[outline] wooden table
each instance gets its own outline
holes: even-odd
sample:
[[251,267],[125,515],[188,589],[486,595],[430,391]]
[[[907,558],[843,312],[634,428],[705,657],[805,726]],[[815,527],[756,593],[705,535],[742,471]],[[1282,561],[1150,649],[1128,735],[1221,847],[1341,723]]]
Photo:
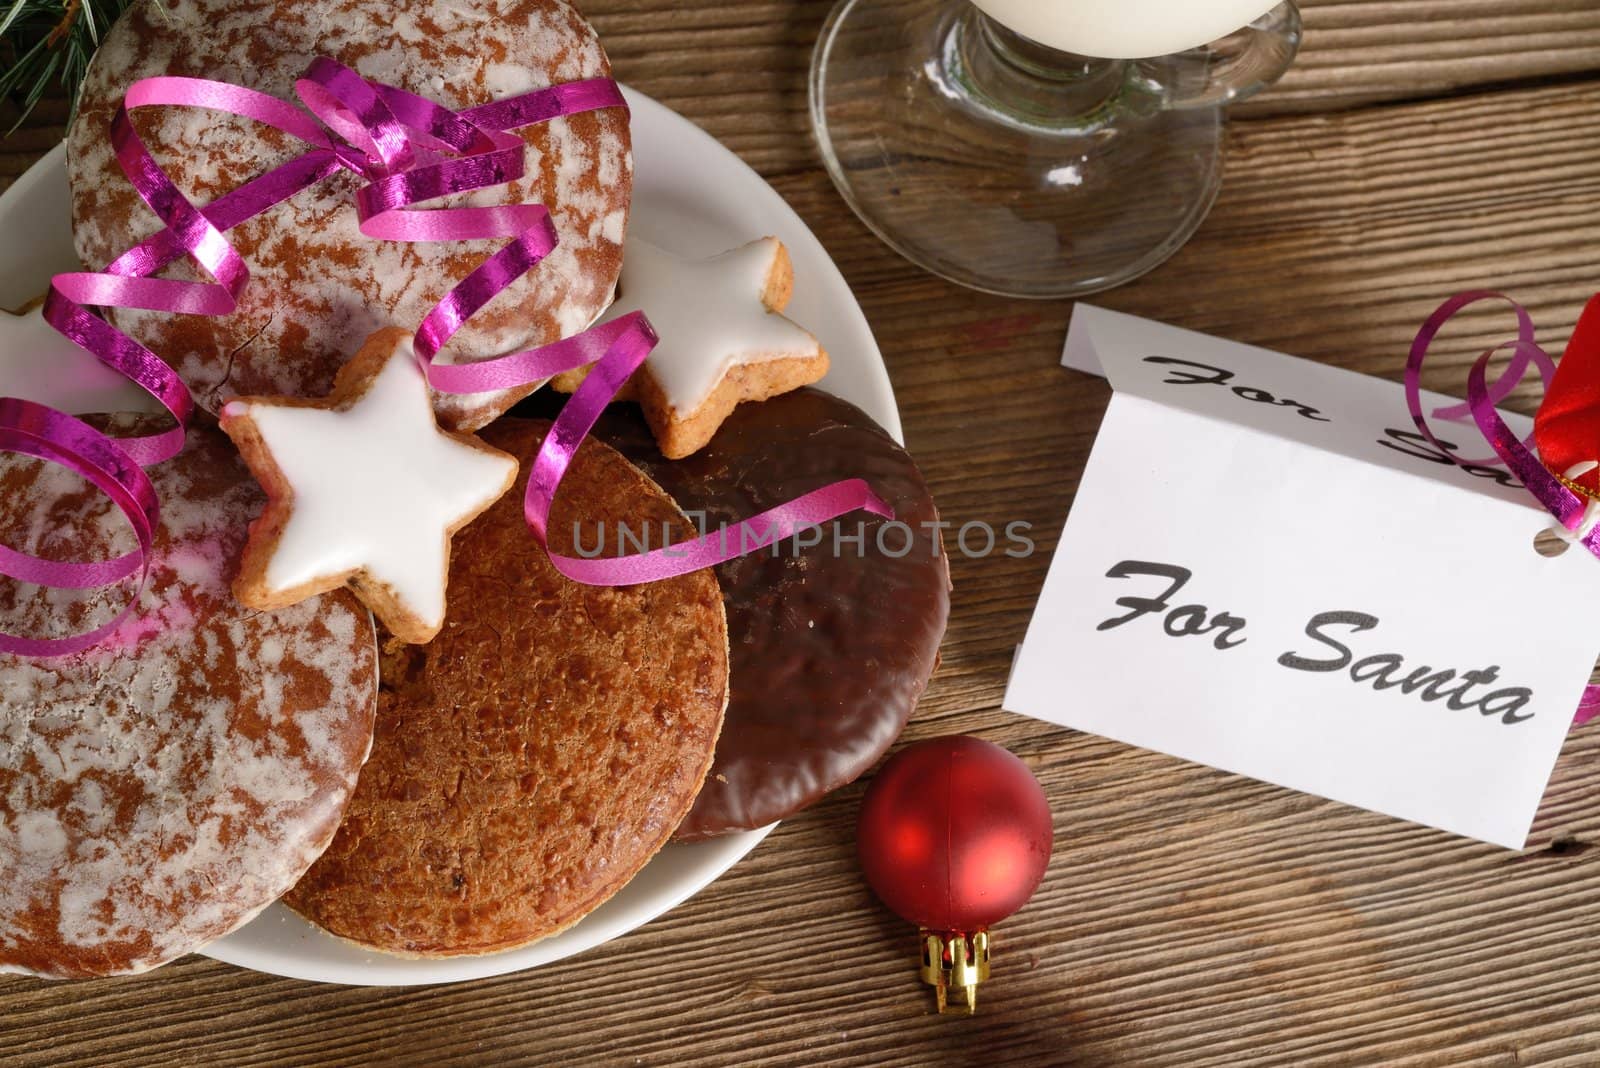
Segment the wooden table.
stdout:
[[[965,291],[915,270],[874,239],[835,194],[806,131],[806,65],[828,0],[589,0],[619,75],[702,125],[759,170],[814,228],[855,289],[888,359],[909,439],[949,520],[1031,521],[1042,551],[1028,559],[955,560],[953,612],[941,667],[906,737],[975,732],[1018,752],[1046,783],[1056,815],[1056,854],[1038,897],[998,929],[995,970],[976,1019],[935,1017],[912,964],[913,933],[865,890],[852,855],[859,784],[787,823],[715,885],[644,929],[557,967],[456,986],[418,989],[339,989],[258,975],[193,957],[143,977],[83,983],[0,982],[0,1062],[22,1064],[412,1064],[837,1065],[1597,1064],[1600,1046],[1600,727],[1576,731],[1567,742],[1526,851],[1508,852],[1000,712],[1003,686],[1108,396],[1106,386],[1056,366],[1071,304],[1010,301]],[[1096,299],[1116,308],[1394,378],[1414,329],[1445,293],[1480,284],[1516,294],[1558,348],[1600,280],[1600,12],[1592,0],[1305,0],[1305,47],[1290,75],[1235,116],[1225,188],[1207,223],[1180,255],[1142,280]],[[63,136],[59,103],[0,146],[0,184]],[[1504,320],[1472,315],[1443,344],[1457,368],[1506,330]]]

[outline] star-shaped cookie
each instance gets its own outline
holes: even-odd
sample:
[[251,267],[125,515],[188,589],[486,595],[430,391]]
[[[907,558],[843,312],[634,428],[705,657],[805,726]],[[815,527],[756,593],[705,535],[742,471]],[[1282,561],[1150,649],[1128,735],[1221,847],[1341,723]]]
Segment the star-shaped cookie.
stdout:
[[[793,270],[788,252],[778,238],[766,237],[705,260],[689,260],[634,238],[625,247],[618,299],[604,317],[608,320],[643,309],[661,340],[618,399],[637,399],[664,456],[677,460],[702,448],[739,402],[764,400],[819,380],[828,371],[828,356],[816,337],[781,314],[793,293]],[[572,390],[582,379],[582,372],[557,377],[556,389]]]
[[219,421],[268,495],[266,510],[252,525],[234,591],[243,604],[262,609],[282,607],[348,583],[396,638],[416,644],[431,640],[443,624],[451,536],[486,509],[514,484],[518,460],[464,433],[448,433],[438,428],[425,380],[406,331],[391,327],[374,333],[338,374],[333,392],[323,400],[243,397],[226,404]]
[[94,357],[44,322],[41,297],[15,313],[0,309],[0,395],[24,398],[73,414],[132,412],[154,414],[164,410],[152,396],[121,374]]

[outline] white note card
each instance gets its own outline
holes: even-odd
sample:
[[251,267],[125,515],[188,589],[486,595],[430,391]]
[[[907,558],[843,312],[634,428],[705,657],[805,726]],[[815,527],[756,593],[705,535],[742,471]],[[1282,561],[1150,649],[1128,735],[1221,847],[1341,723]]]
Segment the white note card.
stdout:
[[[1549,518],[1506,471],[1486,463],[1465,471],[1418,437],[1397,384],[1081,304],[1074,312],[1063,363],[1108,378],[1114,391],[1008,686],[1006,709],[1514,849],[1522,847],[1600,645],[1592,607],[1600,601],[1600,562],[1581,548],[1544,558],[1531,547]],[[1438,435],[1469,460],[1491,455],[1470,422]],[[1526,434],[1530,420],[1508,414],[1513,430]],[[1454,402],[1428,393],[1428,410]]]

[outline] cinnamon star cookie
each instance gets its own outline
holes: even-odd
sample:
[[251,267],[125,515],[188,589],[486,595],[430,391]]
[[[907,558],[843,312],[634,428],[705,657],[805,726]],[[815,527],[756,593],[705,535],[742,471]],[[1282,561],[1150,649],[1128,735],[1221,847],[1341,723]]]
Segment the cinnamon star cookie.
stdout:
[[164,410],[147,392],[51,327],[42,316],[42,296],[15,313],[0,309],[0,394],[28,399],[72,414],[134,412],[153,414]]
[[277,608],[348,583],[396,637],[411,643],[429,641],[443,624],[450,538],[503,494],[517,476],[517,459],[487,446],[472,435],[439,430],[409,334],[395,327],[376,332],[339,373],[333,393],[319,402],[286,398],[238,398],[224,407],[220,423],[267,492],[269,505],[252,525],[235,591],[242,602],[255,608]]
[[[648,315],[661,340],[616,399],[639,401],[662,454],[673,459],[688,456],[704,446],[736,406],[745,401],[761,401],[822,379],[830,365],[827,354],[814,335],[782,315],[793,292],[793,270],[787,250],[776,238],[766,237],[705,260],[689,260],[636,239],[627,245],[617,301],[606,314],[607,321],[640,309]],[[556,389],[573,390],[584,375],[581,371],[556,377]]]

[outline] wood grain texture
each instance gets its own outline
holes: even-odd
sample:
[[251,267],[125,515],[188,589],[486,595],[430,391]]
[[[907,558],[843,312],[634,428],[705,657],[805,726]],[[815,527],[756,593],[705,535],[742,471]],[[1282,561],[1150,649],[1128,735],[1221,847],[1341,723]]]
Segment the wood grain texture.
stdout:
[[[814,228],[857,292],[889,361],[910,443],[950,521],[1032,522],[1039,551],[1030,558],[955,559],[953,615],[942,666],[906,737],[973,731],[1013,749],[1041,775],[1056,811],[1058,848],[1040,895],[997,931],[995,974],[976,1019],[936,1018],[912,967],[912,932],[869,897],[851,857],[858,784],[783,826],[725,878],[659,921],[562,966],[459,986],[408,990],[341,989],[259,976],[193,957],[148,976],[68,986],[0,980],[0,1064],[151,1064],[1086,1065],[1576,1065],[1600,1063],[1600,728],[1569,737],[1526,851],[1511,853],[999,712],[1010,651],[1021,637],[1108,396],[1105,385],[1056,366],[1070,304],[1014,302],[960,290],[916,271],[875,241],[846,209],[819,168],[803,122],[806,51],[829,5],[823,2],[590,2],[622,76],[700,123],[756,166]],[[1600,232],[1600,12],[1583,0],[1397,0],[1308,4],[1301,64],[1232,128],[1225,192],[1197,237],[1170,263],[1098,303],[1396,378],[1412,331],[1444,293],[1483,284],[1517,294],[1558,347],[1600,279],[1593,235]],[[59,104],[0,147],[0,184],[61,136]],[[1488,312],[1466,316],[1441,343],[1452,371],[1504,334],[1507,322]]]

